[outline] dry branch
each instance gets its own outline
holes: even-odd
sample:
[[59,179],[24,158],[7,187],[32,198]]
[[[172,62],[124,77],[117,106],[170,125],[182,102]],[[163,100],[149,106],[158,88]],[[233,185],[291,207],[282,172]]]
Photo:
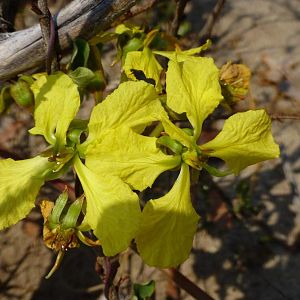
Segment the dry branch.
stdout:
[[[64,51],[72,46],[72,41],[78,37],[88,39],[99,32],[106,29],[120,16],[127,13],[132,6],[136,4],[136,0],[74,0],[64,8],[55,16],[58,32],[60,50]],[[0,80],[6,80],[11,78],[30,69],[37,67],[44,63],[46,56],[43,45],[43,40],[39,24],[27,29],[16,32],[0,34]]]

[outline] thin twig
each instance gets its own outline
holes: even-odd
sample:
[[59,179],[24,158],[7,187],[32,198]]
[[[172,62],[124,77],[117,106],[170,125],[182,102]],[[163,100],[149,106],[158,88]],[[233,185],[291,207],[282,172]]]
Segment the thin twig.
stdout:
[[[145,12],[152,9],[152,8],[160,2],[162,2],[162,0],[149,0],[151,1],[147,1],[142,5],[138,5],[133,7],[129,12],[125,14],[117,20],[117,23],[121,23],[136,16]],[[117,25],[116,24],[116,22],[111,25],[113,26]]]
[[189,0],[175,0],[176,4],[176,8],[174,18],[171,24],[170,33],[172,35],[176,36],[181,22],[182,20],[185,7],[188,1]]
[[182,274],[182,273],[175,269],[163,269],[161,271],[173,280],[180,288],[184,290],[189,294],[199,300],[215,300],[210,296],[208,294]]
[[219,16],[221,11],[225,4],[226,0],[218,0],[218,1],[213,9],[212,13],[211,13],[201,31],[200,32],[199,37],[201,41],[204,41],[211,37],[213,29],[217,19]]
[[271,119],[275,121],[290,120],[300,120],[300,115],[271,115]]
[[57,56],[55,48],[56,40],[56,33],[55,24],[52,16],[49,10],[47,0],[32,0],[32,10],[39,16],[39,20],[45,47],[47,55],[46,56],[46,68],[48,75],[58,70],[58,65]]

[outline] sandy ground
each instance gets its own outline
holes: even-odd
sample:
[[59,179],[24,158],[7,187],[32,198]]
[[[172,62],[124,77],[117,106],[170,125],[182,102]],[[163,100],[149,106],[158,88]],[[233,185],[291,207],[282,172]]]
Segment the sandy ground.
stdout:
[[[300,0],[294,0],[228,0],[214,29],[213,34],[215,42],[211,53],[218,65],[230,60],[243,62],[249,65],[253,73],[251,85],[251,100],[240,107],[265,107],[274,118],[273,129],[276,140],[281,146],[282,154],[280,159],[247,169],[238,177],[228,177],[217,182],[224,192],[223,197],[230,199],[238,199],[236,188],[242,179],[249,182],[251,190],[250,197],[256,212],[242,217],[233,218],[218,195],[211,193],[208,199],[218,207],[217,213],[213,217],[213,222],[200,229],[196,236],[193,250],[189,259],[181,266],[180,270],[216,300],[265,300],[300,299],[300,194],[300,120],[277,120],[280,115],[300,115]],[[99,299],[101,293],[96,289],[100,281],[94,270],[96,253],[92,250],[84,248],[72,251],[66,255],[62,267],[51,279],[45,281],[44,277],[53,262],[53,255],[43,244],[41,238],[41,218],[38,210],[32,212],[28,218],[15,226],[0,233],[0,299],[32,299],[36,300]],[[26,138],[26,130],[31,127],[31,120],[19,112],[12,112],[10,116],[0,117],[0,144],[10,143],[19,155],[34,155],[42,145],[36,139]],[[155,278],[157,285],[157,300],[165,299],[166,279],[161,272],[143,265],[138,257],[134,255],[124,264],[124,271],[132,273],[132,280],[142,282]],[[199,31],[203,22],[203,12],[208,11],[215,1],[203,0],[192,0],[189,8],[190,12],[188,16],[194,27],[193,31]],[[179,299],[192,299],[184,291]],[[89,289],[94,286],[96,291]]]

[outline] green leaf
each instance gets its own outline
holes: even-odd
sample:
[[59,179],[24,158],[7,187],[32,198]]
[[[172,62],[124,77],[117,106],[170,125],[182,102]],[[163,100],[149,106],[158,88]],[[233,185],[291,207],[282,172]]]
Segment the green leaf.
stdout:
[[241,113],[237,113],[226,120],[222,131],[211,141],[201,146],[200,149],[207,155],[213,157],[217,157],[225,161],[233,172],[237,174],[243,169],[248,166],[265,160],[276,158],[278,157],[280,153],[278,145],[273,140],[271,129],[271,120],[264,110],[254,110]]
[[9,92],[10,88],[9,86],[5,86],[1,89],[0,98],[0,114],[4,112],[12,101],[12,98]]
[[71,122],[77,113],[80,105],[80,96],[77,87],[69,76],[62,73],[58,73],[54,75],[40,75],[31,88],[35,96],[35,110],[34,115],[35,123],[35,127],[28,131],[32,134],[38,134],[43,135],[48,143],[56,146],[58,150],[64,147],[66,143],[66,133]]
[[87,202],[86,213],[84,223],[88,223],[94,231],[94,233],[99,240],[106,256],[113,256],[122,251],[126,250],[137,231],[139,226],[141,213],[137,195],[130,190],[129,186],[124,183],[120,178],[106,174],[96,175],[80,161],[79,157],[75,157],[75,169],[84,190]]
[[143,284],[138,284],[136,282],[133,286],[134,294],[137,298],[139,300],[144,300],[148,299],[154,294],[155,290],[155,282],[156,281],[152,280],[148,282]]
[[164,155],[156,146],[156,138],[143,136],[136,133],[126,127],[121,127],[117,130],[108,131],[102,137],[101,141],[90,144],[86,153],[86,165],[94,172],[98,175],[106,174],[119,176],[122,180],[129,184],[132,188],[140,191],[151,186],[158,175],[167,170],[175,168],[181,163],[181,156]]
[[140,38],[134,37],[133,38],[129,40],[123,48],[122,50],[123,54],[123,58],[127,58],[126,57],[129,52],[136,51],[143,47],[143,42]]
[[167,87],[167,105],[174,111],[180,114],[185,112],[194,129],[194,139],[197,140],[201,132],[203,122],[214,110],[219,104],[223,98],[221,92],[221,88],[219,82],[219,72],[212,59],[204,57],[190,57],[182,62],[174,60],[169,61],[166,81]]
[[79,67],[86,67],[87,65],[88,60],[90,52],[90,48],[89,44],[86,40],[80,39],[76,39],[73,44],[74,48],[73,53],[71,58],[70,69],[73,70],[77,69]]
[[81,88],[84,88],[89,85],[89,84],[93,79],[94,81],[95,76],[94,72],[87,68],[83,67],[79,67],[73,71],[69,72],[68,74],[76,85]]
[[142,212],[142,221],[136,238],[137,248],[142,258],[148,265],[162,268],[175,267],[187,259],[191,249],[194,235],[196,230],[199,217],[192,206],[190,194],[190,181],[189,168],[186,164],[182,164],[181,171],[172,189],[164,196],[158,199],[148,201]]
[[27,215],[34,206],[36,197],[40,188],[44,183],[46,174],[54,165],[54,163],[50,163],[47,158],[37,156],[37,157],[30,159],[18,161],[11,159],[0,160],[0,230],[16,223]]

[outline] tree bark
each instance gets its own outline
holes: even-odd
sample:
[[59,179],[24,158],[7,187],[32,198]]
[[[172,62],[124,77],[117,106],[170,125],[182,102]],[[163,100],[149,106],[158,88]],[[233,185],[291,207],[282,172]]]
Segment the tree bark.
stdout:
[[[106,29],[119,17],[129,11],[132,6],[136,4],[136,0],[74,0],[64,8],[54,17],[58,31],[59,45],[60,51],[64,51],[72,47],[72,41],[76,38],[80,37],[85,39],[89,39],[97,33]],[[0,80],[7,80],[30,69],[43,65],[46,58],[46,52],[44,51],[43,42],[40,26],[38,24],[27,29],[11,33],[4,33],[0,34]]]

